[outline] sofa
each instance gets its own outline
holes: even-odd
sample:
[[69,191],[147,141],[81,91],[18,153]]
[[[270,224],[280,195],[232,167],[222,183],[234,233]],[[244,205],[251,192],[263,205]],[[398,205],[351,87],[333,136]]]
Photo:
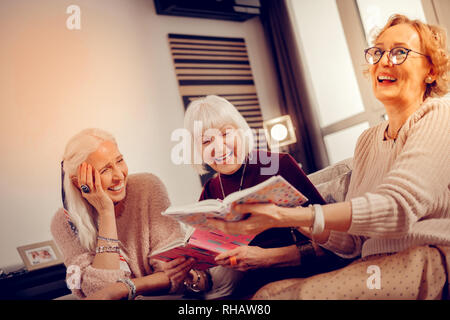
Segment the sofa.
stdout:
[[[309,178],[327,202],[328,203],[343,201],[347,192],[352,169],[352,159],[350,158],[339,162],[309,175],[308,176]],[[55,299],[59,300],[73,300],[78,298],[72,294],[66,295]],[[152,297],[152,299],[172,299],[181,298],[181,296],[164,296],[160,297]]]
[[331,203],[344,201],[348,190],[352,171],[352,158],[348,158],[309,175],[307,176],[316,187],[327,203]]

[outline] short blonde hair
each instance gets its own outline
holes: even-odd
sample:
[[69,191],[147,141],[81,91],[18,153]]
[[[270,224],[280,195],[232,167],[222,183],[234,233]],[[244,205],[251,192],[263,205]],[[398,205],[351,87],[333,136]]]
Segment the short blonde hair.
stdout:
[[438,26],[427,24],[419,20],[412,20],[403,15],[397,14],[391,16],[385,26],[378,32],[374,38],[374,43],[381,36],[384,31],[393,26],[400,24],[408,24],[415,28],[420,38],[424,51],[423,53],[428,56],[436,77],[435,81],[430,84],[426,84],[426,90],[424,96],[425,99],[431,96],[439,97],[447,94],[449,87],[450,59],[447,49],[447,39],[446,30]]
[[[199,174],[203,174],[207,173],[203,159],[201,164],[195,162],[194,158],[202,159],[201,154],[201,150],[195,145],[195,141],[202,141],[198,135],[203,134],[206,130],[215,128],[218,129],[226,125],[232,125],[238,129],[240,134],[247,133],[243,136],[241,135],[244,145],[244,152],[247,156],[253,149],[254,142],[250,127],[244,118],[234,106],[227,100],[221,97],[214,95],[207,95],[209,96],[192,101],[187,108],[184,119],[184,128],[189,131],[191,138],[191,162],[193,167]],[[196,121],[200,121],[202,125],[202,133],[196,132],[194,127]]]

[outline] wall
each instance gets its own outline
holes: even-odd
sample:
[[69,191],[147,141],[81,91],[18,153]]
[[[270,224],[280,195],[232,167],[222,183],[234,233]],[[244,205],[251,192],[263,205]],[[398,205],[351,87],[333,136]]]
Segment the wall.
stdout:
[[[170,160],[170,152],[175,143],[170,141],[171,132],[182,125],[184,111],[179,93],[167,42],[167,33],[179,33],[218,36],[244,37],[247,43],[250,60],[264,118],[268,119],[280,115],[275,71],[259,19],[255,18],[243,23],[227,21],[160,16],[156,15],[153,0],[64,1],[60,0],[49,1],[3,0],[0,4],[0,143],[2,155],[0,161],[2,177],[0,181],[0,266],[7,270],[15,268],[22,263],[15,247],[51,239],[49,223],[60,202],[60,162],[65,144],[71,136],[86,127],[100,127],[112,132],[116,137],[131,172],[153,172],[162,179],[174,204],[180,204],[196,200],[201,192],[200,179],[189,166],[174,166]],[[81,7],[81,30],[68,30],[66,9],[71,3]]]

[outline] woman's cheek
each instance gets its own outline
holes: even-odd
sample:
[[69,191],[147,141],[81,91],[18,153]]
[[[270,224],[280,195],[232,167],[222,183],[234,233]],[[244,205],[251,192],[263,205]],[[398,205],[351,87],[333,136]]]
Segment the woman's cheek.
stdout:
[[101,184],[104,191],[107,191],[107,189],[110,184],[111,178],[109,177],[109,173],[103,173],[105,174],[101,175]]
[[207,144],[202,146],[202,159],[204,163],[209,164],[213,163],[212,148],[211,144]]

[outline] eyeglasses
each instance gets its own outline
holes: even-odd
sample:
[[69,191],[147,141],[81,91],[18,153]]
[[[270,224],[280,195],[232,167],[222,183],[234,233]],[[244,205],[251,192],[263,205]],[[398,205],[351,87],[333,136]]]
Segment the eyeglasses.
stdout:
[[411,52],[419,54],[423,56],[428,57],[427,55],[402,47],[397,47],[393,48],[389,51],[387,50],[383,50],[377,47],[372,47],[364,50],[365,54],[365,58],[368,63],[373,65],[379,62],[383,56],[385,52],[389,52],[388,57],[389,61],[395,65],[399,65],[403,63],[407,58],[409,53]]

